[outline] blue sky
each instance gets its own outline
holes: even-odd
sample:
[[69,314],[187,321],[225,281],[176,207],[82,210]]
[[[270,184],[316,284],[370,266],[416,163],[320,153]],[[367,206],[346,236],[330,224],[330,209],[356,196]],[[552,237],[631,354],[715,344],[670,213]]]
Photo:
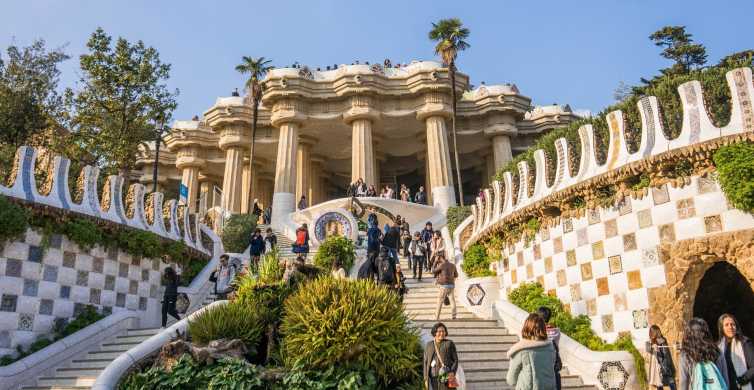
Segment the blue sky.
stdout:
[[102,26],[108,33],[135,41],[140,39],[159,50],[163,60],[173,65],[169,86],[181,89],[175,118],[188,119],[210,107],[217,96],[227,96],[236,87],[242,86],[244,78],[233,69],[242,55],[263,56],[273,59],[275,66],[286,66],[296,61],[313,67],[360,61],[380,62],[385,58],[401,62],[435,58],[427,35],[431,22],[446,17],[459,17],[471,30],[470,49],[460,55],[459,67],[472,78],[472,84],[513,82],[537,104],[567,103],[576,108],[596,111],[612,103],[613,91],[621,81],[634,85],[643,76],[650,76],[669,64],[646,37],[664,25],[686,25],[696,40],[707,46],[710,63],[731,52],[754,48],[751,26],[754,4],[752,0],[730,1],[456,1],[239,1],[49,1],[25,0],[4,2],[0,16],[0,47],[4,48],[12,42],[25,46],[36,38],[43,38],[52,46],[68,45],[66,51],[73,56],[63,67],[63,86],[73,86],[77,78],[78,56],[84,52],[86,39],[97,26]]

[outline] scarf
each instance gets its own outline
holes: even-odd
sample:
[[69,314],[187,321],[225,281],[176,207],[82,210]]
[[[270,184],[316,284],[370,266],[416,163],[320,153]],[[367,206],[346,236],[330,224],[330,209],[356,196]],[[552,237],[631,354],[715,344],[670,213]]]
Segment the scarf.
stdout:
[[[743,375],[747,370],[746,362],[742,343],[738,339],[734,337],[731,342],[731,359],[737,376]],[[723,336],[719,344],[720,351],[724,354],[726,346],[725,339]],[[753,390],[751,383],[741,386],[741,390]],[[735,382],[737,378],[728,378],[729,383]],[[727,377],[727,369],[725,369],[726,375]]]

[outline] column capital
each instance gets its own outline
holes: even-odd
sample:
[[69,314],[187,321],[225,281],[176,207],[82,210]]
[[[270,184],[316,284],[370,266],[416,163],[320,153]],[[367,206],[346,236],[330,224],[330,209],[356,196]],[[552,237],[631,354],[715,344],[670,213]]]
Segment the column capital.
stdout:
[[365,95],[355,95],[351,97],[351,108],[347,111],[343,113],[343,119],[346,124],[350,124],[354,121],[360,119],[369,120],[373,122],[379,119],[381,115],[381,112],[375,108],[372,97]]
[[309,146],[310,147],[315,145],[319,142],[318,138],[315,137],[311,135],[305,134],[299,134],[298,139],[298,144],[301,145]]
[[247,127],[245,124],[236,123],[230,124],[220,127],[220,138],[217,146],[222,150],[226,150],[232,147],[243,147],[250,144],[250,139],[245,134]]
[[452,108],[445,94],[436,92],[424,94],[424,105],[417,111],[416,115],[418,120],[424,120],[430,117],[439,116],[448,119],[452,117]]
[[178,150],[176,154],[176,161],[175,165],[177,169],[182,169],[192,167],[199,167],[204,166],[206,162],[201,156],[201,149],[194,147],[183,147]]
[[491,138],[497,136],[515,136],[518,134],[518,130],[516,126],[511,124],[494,124],[496,125],[489,126],[484,129],[484,135]]
[[291,99],[283,99],[278,101],[273,105],[272,109],[271,122],[273,126],[278,127],[285,123],[292,123],[301,124],[305,121],[307,117],[303,109],[301,102]]

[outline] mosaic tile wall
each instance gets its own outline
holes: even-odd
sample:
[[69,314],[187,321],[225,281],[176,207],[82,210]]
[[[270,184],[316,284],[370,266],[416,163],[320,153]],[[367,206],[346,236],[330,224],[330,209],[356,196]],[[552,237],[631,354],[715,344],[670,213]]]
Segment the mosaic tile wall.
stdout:
[[754,228],[754,216],[730,207],[714,178],[695,177],[691,184],[682,188],[673,188],[667,185],[650,189],[649,195],[641,199],[626,198],[618,206],[606,209],[589,210],[586,217],[562,220],[558,226],[544,229],[528,244],[521,242],[503,250],[503,259],[497,265],[504,296],[512,289],[524,282],[540,282],[548,293],[556,295],[574,315],[585,314],[591,318],[593,330],[611,342],[620,332],[631,331],[635,339],[645,340],[647,336],[648,289],[665,285],[665,266],[657,248],[663,242],[671,242],[723,232]]
[[53,235],[46,250],[41,247],[42,237],[33,230],[29,230],[22,241],[6,242],[0,254],[0,356],[13,353],[18,345],[27,346],[41,335],[49,335],[56,319],[70,319],[88,304],[95,305],[106,313],[127,310],[138,311],[141,315],[143,324],[159,325],[162,288],[160,284],[161,272],[167,265],[158,259],[135,258],[118,250],[104,250],[98,246],[85,253],[62,235]]

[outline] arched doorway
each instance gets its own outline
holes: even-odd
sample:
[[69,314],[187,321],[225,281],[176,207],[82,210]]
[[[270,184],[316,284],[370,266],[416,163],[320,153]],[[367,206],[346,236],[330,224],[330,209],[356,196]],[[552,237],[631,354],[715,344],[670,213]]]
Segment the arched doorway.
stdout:
[[717,320],[722,313],[731,313],[736,317],[743,333],[750,338],[754,335],[754,293],[749,283],[736,267],[724,260],[716,263],[706,271],[700,281],[694,301],[693,316],[705,319],[708,323],[713,337],[718,338]]

